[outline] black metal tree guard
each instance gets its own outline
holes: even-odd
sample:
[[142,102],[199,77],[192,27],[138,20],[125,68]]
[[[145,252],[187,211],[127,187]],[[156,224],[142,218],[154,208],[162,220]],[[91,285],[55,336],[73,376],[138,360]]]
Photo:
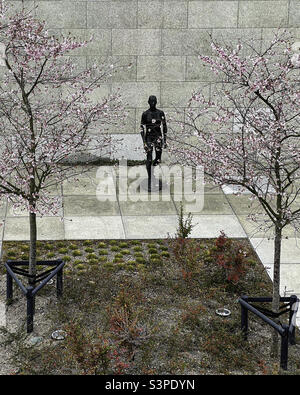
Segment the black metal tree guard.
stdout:
[[[4,264],[7,270],[6,283],[6,296],[8,304],[13,300],[13,280],[15,280],[17,284],[27,299],[27,333],[33,332],[33,321],[35,310],[35,296],[39,290],[45,286],[55,275],[57,276],[56,283],[57,293],[57,297],[60,298],[63,292],[63,267],[65,263],[61,260],[43,261],[37,261],[37,265],[47,266],[51,266],[51,268],[39,274],[32,276],[27,271],[19,266],[28,266],[29,262],[27,261],[13,261],[9,260]],[[32,279],[32,283],[37,286],[24,286],[17,276],[17,274]],[[40,283],[36,285],[39,281]]]
[[[289,297],[280,297],[280,301],[286,304],[281,305],[279,309],[282,310],[278,313],[274,313],[273,311],[259,307],[255,307],[250,303],[257,302],[272,302],[272,297],[253,297],[243,296],[238,300],[241,305],[241,329],[243,334],[244,340],[247,340],[248,332],[248,311],[250,311],[259,317],[265,322],[275,329],[281,336],[280,366],[283,370],[287,370],[288,358],[288,344],[295,345],[295,328],[296,316],[298,308],[299,300],[296,295],[292,295]],[[277,317],[289,311],[289,324],[278,324],[270,319],[269,317],[277,318]]]

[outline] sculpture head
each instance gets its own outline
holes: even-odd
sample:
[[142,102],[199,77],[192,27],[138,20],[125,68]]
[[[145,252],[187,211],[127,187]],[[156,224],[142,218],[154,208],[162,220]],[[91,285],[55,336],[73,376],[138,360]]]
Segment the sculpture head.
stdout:
[[150,109],[154,109],[156,108],[157,100],[156,96],[151,95],[148,100],[148,103],[150,107]]

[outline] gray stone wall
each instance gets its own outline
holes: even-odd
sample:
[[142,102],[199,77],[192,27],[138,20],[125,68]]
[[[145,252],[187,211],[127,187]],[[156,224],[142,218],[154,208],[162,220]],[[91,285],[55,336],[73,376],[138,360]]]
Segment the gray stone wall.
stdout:
[[[158,106],[171,116],[174,106],[183,108],[193,89],[209,82],[212,76],[204,70],[197,58],[197,53],[210,54],[209,32],[215,38],[222,38],[232,40],[240,36],[253,37],[259,40],[269,37],[273,30],[279,26],[290,28],[300,40],[300,0],[146,0],[27,0],[27,4],[37,5],[36,14],[45,20],[48,28],[54,32],[70,33],[87,39],[92,33],[96,40],[86,48],[79,50],[74,54],[79,67],[84,67],[93,61],[102,62],[106,60],[121,65],[133,64],[130,68],[126,67],[114,74],[99,93],[100,96],[113,91],[119,87],[127,104],[130,115],[126,124],[116,130],[110,130],[114,134],[136,134],[131,138],[136,140],[142,112],[148,108],[147,102],[149,95],[156,95],[158,99]],[[16,4],[21,0],[10,0]]]

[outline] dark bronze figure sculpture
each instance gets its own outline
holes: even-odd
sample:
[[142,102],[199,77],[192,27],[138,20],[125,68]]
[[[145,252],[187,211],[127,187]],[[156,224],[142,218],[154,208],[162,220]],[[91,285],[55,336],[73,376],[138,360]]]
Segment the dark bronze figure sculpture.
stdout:
[[[143,141],[145,152],[147,156],[146,161],[146,165],[148,176],[148,191],[151,191],[155,185],[155,180],[153,172],[153,166],[157,166],[160,162],[161,164],[162,149],[167,147],[166,140],[167,130],[167,126],[164,112],[156,108],[157,100],[156,96],[150,96],[148,100],[149,109],[143,112],[141,120],[141,128],[140,130]],[[153,148],[155,151],[155,158],[153,162]],[[159,188],[161,190],[161,184]]]

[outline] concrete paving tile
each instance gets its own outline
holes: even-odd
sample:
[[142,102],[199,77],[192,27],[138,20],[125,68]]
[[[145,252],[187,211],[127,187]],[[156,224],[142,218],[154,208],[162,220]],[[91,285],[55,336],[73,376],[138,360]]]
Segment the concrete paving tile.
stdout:
[[45,188],[45,192],[46,190],[48,195],[49,194],[51,196],[56,195],[54,196],[61,195],[61,183],[56,182],[52,184],[52,181],[50,180],[46,183],[50,185],[46,187],[48,188]]
[[120,215],[119,205],[116,199],[112,200],[114,201],[106,200],[101,201],[95,196],[87,195],[85,196],[66,196],[63,198],[64,206],[64,215],[68,217],[79,216],[89,216],[116,215]]
[[218,186],[217,186],[209,183],[205,183],[204,186],[204,191],[205,193],[214,194],[212,193],[219,194],[223,194],[223,190]]
[[[261,216],[257,218],[257,223],[251,219],[246,215],[237,215],[237,217],[249,238],[270,238],[274,237],[274,227],[271,223],[271,220],[268,221],[268,230],[266,227],[265,219]],[[283,230],[283,237],[295,237],[295,229],[291,226],[286,226]]]
[[245,238],[246,234],[238,221],[234,215],[212,215],[193,215],[192,225],[193,224],[195,225],[191,233],[191,237],[207,238],[211,238],[218,237],[223,230],[228,237],[239,238]]
[[[253,247],[256,251],[263,264],[273,264],[274,250],[274,239],[258,238],[250,238],[250,241]],[[295,264],[296,263],[300,264],[300,238],[291,238],[287,239],[283,239],[282,242],[281,263],[291,263]]]
[[135,179],[139,176],[143,177],[147,177],[147,171],[145,165],[130,166],[126,166],[127,161],[120,161],[119,165],[113,168],[115,173],[117,177],[123,178],[125,177],[129,179]]
[[[76,177],[73,177],[63,182],[63,188],[62,188],[64,196],[71,195],[93,195],[105,193],[112,187],[115,194],[115,177],[116,177],[113,166],[88,166],[88,170]],[[81,173],[83,170],[80,170]]]
[[63,194],[64,196],[69,195],[96,195],[97,186],[98,186],[96,179],[85,178],[81,178],[77,180],[71,179],[73,180],[68,180],[63,182]]
[[233,210],[236,214],[241,214],[260,213],[264,213],[265,211],[257,200],[250,199],[252,195],[240,195],[238,196],[230,194],[227,194],[226,197]]
[[[184,213],[190,212],[193,214],[234,214],[225,196],[220,194],[210,194],[206,193],[206,194],[183,195],[182,197],[183,209]],[[178,196],[174,194],[173,196],[175,204],[178,210],[180,210],[180,195]]]
[[124,239],[125,235],[121,216],[97,216],[99,217],[91,216],[84,217],[64,217],[65,238],[70,240],[75,239],[83,240],[84,239]]
[[0,253],[1,251],[2,246],[1,241],[3,237],[5,224],[5,217],[3,217],[1,218],[0,216]]
[[[29,216],[29,212],[26,209],[22,208],[13,208],[13,204],[11,203],[7,203],[7,210],[6,217],[27,217]],[[63,197],[59,196],[52,195],[53,199],[54,197],[58,198],[59,204],[58,212],[54,214],[48,213],[47,212],[47,216],[51,216],[49,217],[56,216],[63,216],[62,203],[62,198]],[[41,217],[42,216],[37,214],[37,217]]]
[[[60,217],[45,217],[39,218],[38,216],[37,221],[37,236],[38,240],[60,240],[64,239],[64,232],[63,223]],[[4,235],[3,240],[29,240],[29,219],[26,217],[11,217],[6,219],[4,227]]]
[[0,301],[0,327],[6,327],[6,307],[5,303],[4,303]]
[[123,216],[124,225],[126,238],[131,239],[142,239],[161,238],[167,238],[169,233],[172,236],[174,236],[176,232],[178,224],[178,216],[167,216]]
[[[116,188],[119,200],[120,201],[130,201],[134,202],[141,201],[172,201],[172,194],[171,190],[170,185],[163,181],[161,190],[148,192],[147,186],[147,182],[148,178],[146,171],[139,174],[129,173],[127,178],[123,175],[116,178]],[[158,178],[157,174],[156,176],[157,180]]]
[[0,198],[0,217],[4,217],[6,214],[7,203],[7,199],[6,198],[2,198],[1,200]]
[[127,216],[133,215],[134,216],[157,216],[176,215],[177,213],[175,206],[172,200],[168,202],[164,201],[151,201],[150,199],[147,201],[139,201],[135,202],[129,201],[121,201],[119,202],[122,215]]
[[[298,263],[292,263],[290,264],[286,263],[282,263],[280,267],[280,292],[281,296],[291,296],[289,295],[300,293],[300,262]],[[273,274],[274,264],[266,264],[265,267],[269,276],[273,281]]]

